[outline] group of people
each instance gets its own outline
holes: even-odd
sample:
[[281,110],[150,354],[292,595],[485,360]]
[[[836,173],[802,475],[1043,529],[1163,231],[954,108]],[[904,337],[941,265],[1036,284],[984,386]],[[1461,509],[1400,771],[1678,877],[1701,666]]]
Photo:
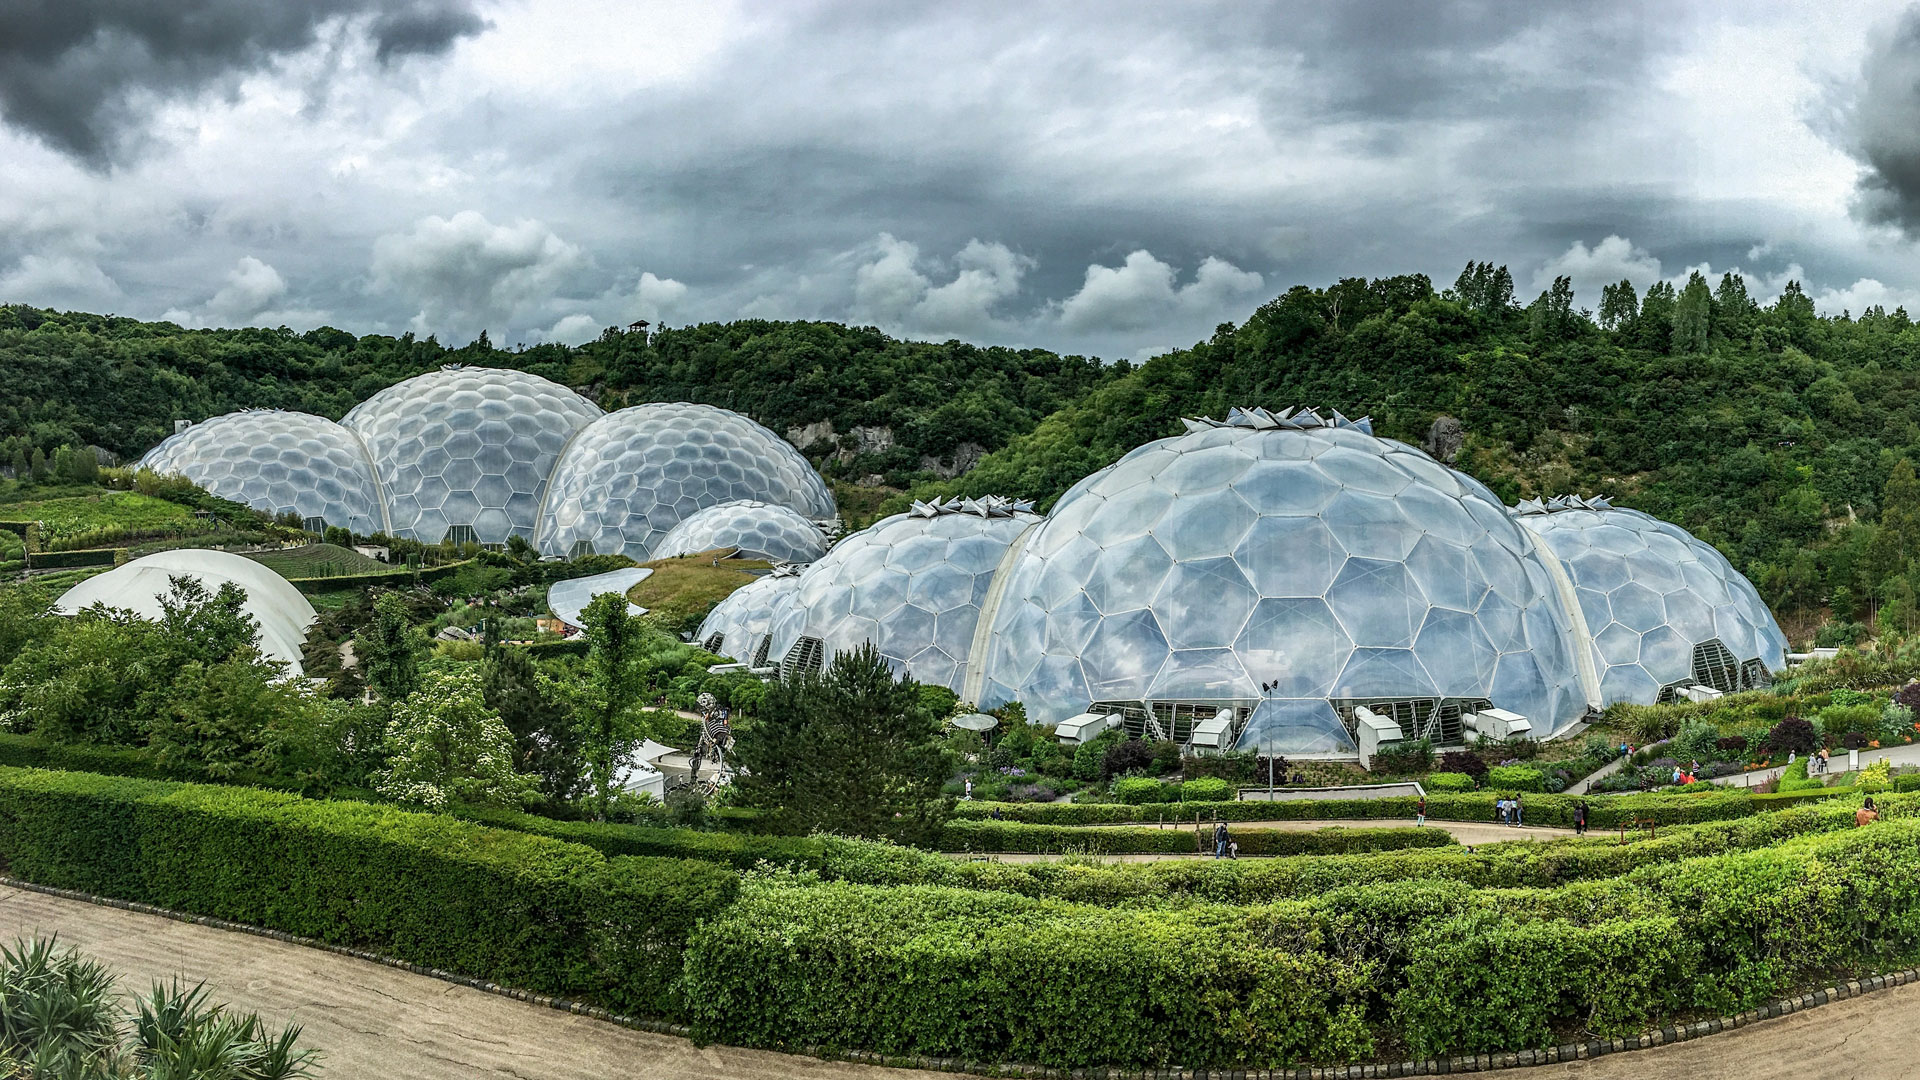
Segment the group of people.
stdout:
[[1504,797],[1496,800],[1496,823],[1516,827],[1522,825],[1522,806],[1520,797],[1516,795],[1511,797]]

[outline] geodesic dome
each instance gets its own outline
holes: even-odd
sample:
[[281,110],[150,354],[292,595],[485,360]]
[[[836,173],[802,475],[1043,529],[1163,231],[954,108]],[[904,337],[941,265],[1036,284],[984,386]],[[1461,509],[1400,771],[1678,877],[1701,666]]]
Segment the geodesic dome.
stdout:
[[382,482],[393,534],[433,544],[452,534],[453,540],[503,544],[512,534],[533,539],[543,492],[559,456],[574,433],[603,414],[599,408],[570,389],[523,371],[450,365],[385,388],[349,411],[340,424],[360,436]]
[[729,594],[710,612],[694,637],[708,651],[756,667],[766,666],[773,661],[768,633],[771,622],[796,591],[799,581],[798,570],[776,568],[772,573],[759,577]]
[[741,557],[777,562],[812,563],[826,552],[826,538],[821,529],[791,508],[753,500],[739,500],[706,507],[681,520],[654,545],[650,558],[666,558],[725,548],[736,548]]
[[982,607],[1008,546],[1039,519],[1026,504],[990,498],[920,504],[845,538],[801,574],[795,594],[772,621],[770,655],[789,669],[822,665],[838,653],[870,640],[898,673],[960,692]]
[[1531,537],[1484,486],[1408,445],[1372,436],[1370,422],[1316,414],[1235,409],[1225,421],[1187,421],[1188,433],[1144,445],[1070,489],[1014,555],[993,618],[977,699],[984,706],[1021,700],[1034,720],[1053,723],[1095,705],[1150,719],[1173,737],[1224,707],[1246,724],[1237,745],[1287,752],[1331,751],[1350,746],[1354,708],[1365,705],[1400,722],[1406,736],[1458,741],[1462,712],[1493,706],[1523,714],[1542,737],[1577,721],[1589,704],[1564,607]]
[[186,428],[161,442],[140,459],[136,466],[169,475],[181,475],[211,493],[275,515],[295,513],[306,522],[342,527],[364,536],[384,529],[384,512],[375,473],[363,446],[352,432],[320,416],[283,410],[257,409],[229,413]]
[[71,615],[98,603],[154,620],[162,615],[160,598],[171,593],[171,579],[176,576],[196,577],[211,594],[230,581],[247,593],[242,609],[259,623],[258,647],[263,656],[288,663],[291,676],[302,675],[301,650],[308,627],[318,618],[315,610],[295,586],[265,564],[237,555],[213,549],[176,549],[145,556],[79,582],[60,597],[53,607],[57,613]]
[[1679,527],[1635,510],[1614,507],[1604,499],[1559,498],[1524,502],[1514,509],[1517,519],[1556,556],[1571,578],[1597,669],[1603,705],[1621,701],[1649,704],[1671,698],[1679,687],[1701,684],[1728,691],[1765,685],[1785,661],[1786,639],[1754,587],[1719,551]]
[[591,551],[647,559],[672,527],[698,510],[724,502],[751,500],[786,506],[808,519],[833,518],[836,508],[824,482],[799,452],[771,431],[742,414],[713,406],[680,402],[640,405],[605,415],[580,432],[557,465],[539,525],[538,543],[543,554],[567,556]]

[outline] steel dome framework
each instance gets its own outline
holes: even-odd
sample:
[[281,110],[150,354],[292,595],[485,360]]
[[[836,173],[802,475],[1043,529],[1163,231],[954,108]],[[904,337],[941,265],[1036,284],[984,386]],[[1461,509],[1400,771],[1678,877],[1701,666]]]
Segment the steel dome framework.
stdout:
[[771,573],[757,578],[728,595],[704,619],[694,638],[708,651],[759,668],[769,666],[773,659],[769,630],[772,622],[792,597],[798,586],[800,570],[796,567],[776,567]]
[[213,494],[278,515],[294,513],[309,527],[319,524],[340,526],[363,535],[386,530],[384,503],[371,461],[355,433],[321,416],[281,410],[259,409],[226,414],[187,428],[161,442],[140,459],[136,467],[185,477]]
[[1571,623],[1538,547],[1487,488],[1409,446],[1372,436],[1370,422],[1316,414],[1234,410],[1225,421],[1188,421],[1188,434],[1144,445],[1068,491],[1013,558],[983,657],[970,688],[985,705],[1020,699],[1032,718],[1052,722],[1091,706],[1135,715],[1146,728],[1177,737],[1198,719],[1226,707],[1251,720],[1240,743],[1305,752],[1340,749],[1350,743],[1354,709],[1363,703],[1401,719],[1409,734],[1457,740],[1461,713],[1495,704],[1531,717],[1542,735],[1574,723],[1588,708],[1588,686],[1571,644]]
[[380,475],[394,532],[431,544],[444,538],[498,545],[514,534],[533,541],[543,491],[562,451],[576,432],[603,414],[600,409],[570,389],[523,371],[453,365],[390,386],[353,408],[340,423],[361,437]]
[[960,692],[990,588],[1011,543],[1040,519],[1026,503],[993,498],[915,504],[913,508],[847,537],[800,575],[795,592],[770,623],[771,656],[781,658],[789,670],[823,664],[836,654],[870,640],[897,672]]
[[740,556],[780,563],[812,563],[826,553],[826,536],[818,526],[788,507],[752,500],[738,500],[708,506],[684,518],[663,536],[649,553],[652,558],[666,558],[725,548],[735,548]]
[[539,545],[544,554],[621,553],[644,560],[677,524],[701,510],[722,503],[746,500],[784,505],[809,520],[833,518],[836,509],[826,485],[799,452],[767,428],[738,413],[708,405],[681,402],[641,405],[608,414],[580,431],[557,466],[541,520]]
[[1683,687],[1700,683],[1726,692],[1765,685],[1785,660],[1786,638],[1753,587],[1719,551],[1678,527],[1636,510],[1613,507],[1606,499],[1567,496],[1524,502],[1515,508],[1516,518],[1558,558],[1570,576],[1598,677],[1602,704],[1669,700]]

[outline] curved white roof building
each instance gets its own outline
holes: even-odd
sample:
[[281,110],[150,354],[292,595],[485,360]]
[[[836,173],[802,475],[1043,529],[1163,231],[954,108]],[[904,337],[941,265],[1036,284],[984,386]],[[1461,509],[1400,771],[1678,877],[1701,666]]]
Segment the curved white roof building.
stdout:
[[812,563],[827,551],[826,535],[820,528],[791,508],[752,500],[740,500],[708,506],[683,519],[661,538],[649,555],[655,560],[733,547],[741,557],[781,563]]
[[71,615],[96,604],[130,611],[149,620],[161,616],[160,598],[170,593],[174,576],[196,577],[211,594],[230,581],[246,592],[245,611],[259,623],[259,649],[264,656],[287,663],[293,676],[302,674],[301,649],[308,628],[316,619],[316,611],[293,584],[263,564],[238,555],[211,549],[179,549],[146,556],[82,581],[62,595],[55,603],[57,613]]

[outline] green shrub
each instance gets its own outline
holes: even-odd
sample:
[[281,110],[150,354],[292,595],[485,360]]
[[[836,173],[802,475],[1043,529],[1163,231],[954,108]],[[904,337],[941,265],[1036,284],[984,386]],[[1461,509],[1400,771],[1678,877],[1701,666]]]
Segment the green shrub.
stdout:
[[981,1061],[1009,1059],[1055,1066],[1266,1066],[1360,1055],[1373,1047],[1362,1013],[1347,1003],[1365,990],[1365,966],[1268,937],[1242,917],[1210,911],[1110,909],[937,887],[879,888],[763,881],[743,889],[740,901],[696,931],[687,951],[686,986],[697,1038],[753,1046],[858,1046],[893,1054],[917,1053]]
[[1204,778],[1184,781],[1180,786],[1180,800],[1184,802],[1219,802],[1232,800],[1235,793],[1234,787],[1228,780],[1219,778]]
[[[1196,819],[1236,821],[1412,818],[1417,799],[1411,795],[1372,799],[1256,801],[1167,805],[1134,805],[1115,803],[1020,803],[962,802],[955,807],[958,818],[988,818],[996,809],[1007,820],[1055,824],[1095,824],[1166,820],[1191,822]],[[1607,828],[1623,820],[1647,820],[1663,826],[1740,818],[1754,812],[1756,795],[1745,789],[1699,785],[1687,792],[1597,796],[1537,795],[1526,799],[1526,820],[1535,825],[1572,826],[1575,803],[1587,802],[1591,827]],[[1499,790],[1473,792],[1429,794],[1428,815],[1432,820],[1492,821]]]
[[694,923],[731,903],[738,881],[728,868],[695,861],[606,857],[589,847],[369,804],[318,801],[261,790],[0,768],[0,854],[11,873],[26,880],[262,926],[338,944],[374,949],[403,959],[544,993],[595,1000],[625,1012],[670,1018],[683,1016],[677,985],[681,945]]
[[1542,792],[1544,788],[1544,779],[1540,771],[1530,766],[1513,765],[1511,766],[1494,766],[1489,769],[1487,784],[1488,788],[1506,792]]
[[1123,803],[1133,805],[1170,802],[1177,801],[1177,788],[1150,777],[1123,777],[1113,782],[1111,793]]
[[[1205,827],[1153,828],[1061,826],[972,820],[949,822],[942,831],[941,848],[951,851],[1064,854],[1177,854],[1212,853],[1212,832]],[[1231,832],[1243,856],[1321,855],[1451,846],[1456,842],[1445,830],[1407,827],[1391,828],[1328,828],[1316,830],[1235,829]]]
[[1423,782],[1423,788],[1430,792],[1470,792],[1476,788],[1472,776],[1464,773],[1442,772],[1429,773]]

